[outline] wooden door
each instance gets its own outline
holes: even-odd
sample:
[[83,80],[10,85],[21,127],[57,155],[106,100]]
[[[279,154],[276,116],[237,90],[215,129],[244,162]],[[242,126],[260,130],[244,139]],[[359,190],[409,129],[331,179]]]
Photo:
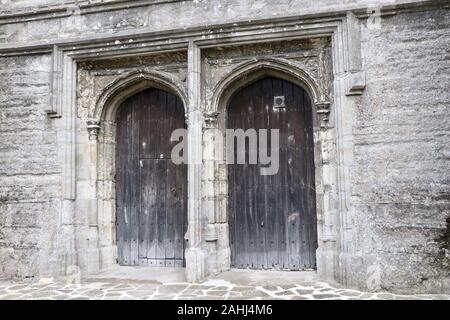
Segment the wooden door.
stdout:
[[180,266],[184,265],[184,236],[186,228],[187,182],[186,164],[176,165],[171,161],[171,149],[178,142],[170,142],[170,137],[173,130],[185,127],[183,103],[177,96],[159,89],[148,89],[129,98],[120,107],[117,118],[116,174],[117,232],[118,260],[120,265]]
[[[313,135],[311,102],[305,90],[287,81],[274,78],[264,78],[253,83],[238,92],[230,101],[227,112],[227,128],[232,129],[279,129],[279,169],[276,175],[260,175],[260,164],[248,164],[248,156],[245,164],[228,164],[228,210],[230,217],[230,234],[232,267],[256,269],[299,270],[317,267],[315,253],[317,245]],[[235,142],[235,158],[237,145]],[[245,152],[248,154],[248,145]]]

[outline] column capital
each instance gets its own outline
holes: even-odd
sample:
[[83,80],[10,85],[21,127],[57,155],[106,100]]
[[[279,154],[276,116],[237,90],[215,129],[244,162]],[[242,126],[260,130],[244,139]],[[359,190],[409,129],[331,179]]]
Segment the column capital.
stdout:
[[325,102],[315,102],[316,112],[319,118],[319,123],[321,128],[326,128],[329,120],[330,108],[331,103],[327,101]]
[[217,127],[218,117],[220,113],[220,112],[211,111],[207,111],[203,113],[204,123],[204,128],[207,129],[213,129]]
[[97,140],[99,131],[100,129],[100,121],[98,120],[92,119],[88,119],[86,123],[89,136],[89,140]]

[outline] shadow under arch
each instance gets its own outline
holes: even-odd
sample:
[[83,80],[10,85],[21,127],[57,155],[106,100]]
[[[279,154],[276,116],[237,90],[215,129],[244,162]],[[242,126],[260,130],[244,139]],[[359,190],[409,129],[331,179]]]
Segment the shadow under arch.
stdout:
[[182,86],[178,82],[175,77],[158,72],[136,71],[127,74],[106,86],[102,93],[96,101],[95,107],[90,115],[90,119],[96,121],[114,121],[118,109],[123,101],[137,93],[150,88],[157,88],[174,94],[182,100],[185,112],[186,112],[187,98]]

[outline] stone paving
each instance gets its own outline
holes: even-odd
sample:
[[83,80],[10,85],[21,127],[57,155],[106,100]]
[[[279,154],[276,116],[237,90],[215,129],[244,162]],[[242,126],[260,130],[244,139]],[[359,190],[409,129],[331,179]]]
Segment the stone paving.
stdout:
[[33,300],[45,299],[58,300],[89,300],[93,299],[126,300],[142,299],[147,300],[187,300],[196,299],[203,300],[207,299],[234,300],[252,299],[256,300],[279,299],[285,300],[340,299],[368,299],[403,300],[408,299],[435,300],[439,299],[450,300],[450,295],[434,294],[408,295],[400,295],[384,292],[370,293],[349,289],[336,288],[326,283],[317,281],[285,286],[251,286],[237,285],[226,281],[216,280],[209,280],[201,284],[177,283],[167,283],[163,284],[128,281],[124,280],[116,281],[91,281],[78,284],[68,284],[61,282],[43,282],[31,284],[8,282],[0,282],[0,300],[22,299]]

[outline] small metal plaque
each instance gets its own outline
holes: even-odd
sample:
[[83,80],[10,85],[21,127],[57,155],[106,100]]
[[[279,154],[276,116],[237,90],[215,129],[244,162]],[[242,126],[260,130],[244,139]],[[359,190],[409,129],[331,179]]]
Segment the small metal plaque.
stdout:
[[277,109],[284,108],[286,107],[285,102],[285,96],[274,96],[273,104],[273,108]]

